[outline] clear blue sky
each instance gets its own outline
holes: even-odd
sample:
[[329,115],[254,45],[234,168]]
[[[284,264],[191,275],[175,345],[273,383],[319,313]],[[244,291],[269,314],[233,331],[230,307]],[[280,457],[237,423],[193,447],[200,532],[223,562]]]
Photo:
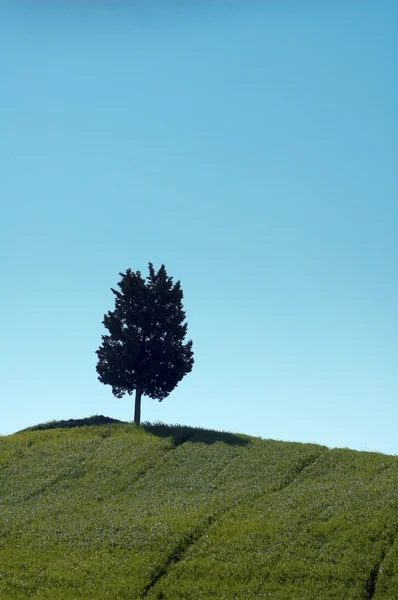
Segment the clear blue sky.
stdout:
[[127,267],[146,273],[148,263],[165,264],[169,274],[180,279],[196,361],[193,371],[163,403],[143,398],[143,419],[202,426],[291,441],[302,441],[398,454],[398,5],[397,1],[198,1],[174,2],[49,1],[2,2],[0,9],[0,127],[1,405],[0,435],[42,422],[101,414],[132,421],[133,398],[114,399],[110,388],[98,383],[95,369],[104,313],[113,308],[112,287]]

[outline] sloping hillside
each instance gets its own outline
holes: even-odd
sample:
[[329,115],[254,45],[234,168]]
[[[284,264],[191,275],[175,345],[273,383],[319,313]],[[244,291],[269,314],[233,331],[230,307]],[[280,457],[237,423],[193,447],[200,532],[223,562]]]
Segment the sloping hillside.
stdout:
[[395,600],[398,596],[398,457],[344,450],[330,450],[319,445],[278,442],[176,426],[148,425],[141,428],[121,423],[73,427],[74,421],[61,428],[39,428],[0,438],[0,598],[179,599],[286,599]]

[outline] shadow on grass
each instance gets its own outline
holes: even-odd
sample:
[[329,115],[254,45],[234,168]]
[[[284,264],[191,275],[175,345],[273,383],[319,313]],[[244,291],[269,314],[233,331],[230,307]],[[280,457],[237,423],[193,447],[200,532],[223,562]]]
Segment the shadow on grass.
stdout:
[[[232,445],[246,446],[250,441],[250,437],[246,436],[212,430],[181,425],[169,425],[162,423],[154,423],[146,422],[141,425],[141,428],[151,434],[160,437],[168,437],[173,439],[175,447],[187,442],[211,444],[218,442],[223,442]],[[127,424],[129,423],[101,415],[95,415],[90,417],[82,419],[73,419],[47,422],[36,425],[17,432],[40,431],[56,429],[65,429],[88,426],[100,426],[112,424]]]
[[169,425],[162,423],[143,423],[141,426],[144,430],[159,437],[169,437],[173,438],[175,447],[187,442],[211,444],[218,442],[223,442],[230,445],[236,445],[245,446],[250,442],[250,438],[242,435],[236,435],[231,433],[192,427],[181,425]]

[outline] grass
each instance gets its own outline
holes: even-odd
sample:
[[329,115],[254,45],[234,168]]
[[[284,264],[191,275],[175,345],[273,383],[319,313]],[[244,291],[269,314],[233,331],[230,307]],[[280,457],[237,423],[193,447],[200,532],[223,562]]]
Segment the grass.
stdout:
[[139,428],[103,417],[44,424],[0,439],[0,598],[64,599],[92,598],[139,599],[223,599],[323,600],[393,600],[398,597],[398,457],[328,448],[313,444],[286,443],[187,427],[145,424]]

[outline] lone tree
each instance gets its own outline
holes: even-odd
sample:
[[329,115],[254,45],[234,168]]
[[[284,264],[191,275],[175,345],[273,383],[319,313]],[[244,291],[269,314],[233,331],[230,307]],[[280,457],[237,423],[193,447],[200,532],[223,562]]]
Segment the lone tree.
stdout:
[[102,344],[96,352],[98,356],[97,371],[99,380],[103,383],[112,386],[112,392],[115,397],[122,398],[127,392],[130,396],[135,389],[135,400],[134,423],[139,426],[141,417],[141,400],[142,394],[161,401],[169,395],[186,374],[192,370],[194,360],[191,340],[183,344],[188,329],[182,303],[183,294],[179,280],[173,285],[173,278],[168,276],[164,264],[156,274],[152,263],[149,263],[149,275],[146,282],[139,272],[133,272],[129,269],[124,273],[118,273],[122,278],[118,285],[120,291],[111,288],[115,297],[115,310],[107,313],[104,317],[103,324],[110,334],[102,336]]

